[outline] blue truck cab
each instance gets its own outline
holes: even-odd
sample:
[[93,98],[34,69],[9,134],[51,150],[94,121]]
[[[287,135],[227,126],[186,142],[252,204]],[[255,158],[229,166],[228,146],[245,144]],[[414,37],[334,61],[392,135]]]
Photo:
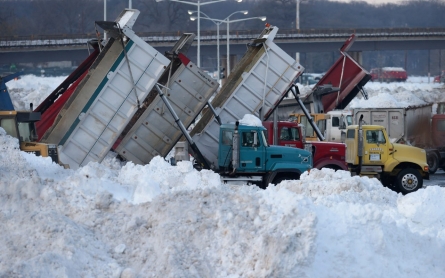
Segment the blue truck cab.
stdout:
[[267,187],[270,183],[277,184],[284,180],[289,180],[298,179],[302,173],[311,169],[313,165],[313,161],[312,154],[305,150],[289,147],[269,145],[266,136],[266,129],[262,126],[253,126],[241,125],[237,122],[234,124],[224,124],[220,126],[218,162],[221,176],[230,177],[245,177],[250,175],[256,184],[263,188]]

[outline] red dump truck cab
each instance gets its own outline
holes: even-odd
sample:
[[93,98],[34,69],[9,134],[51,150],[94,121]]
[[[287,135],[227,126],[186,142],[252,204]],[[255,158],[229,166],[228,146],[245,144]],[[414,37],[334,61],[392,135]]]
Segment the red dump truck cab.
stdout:
[[343,143],[314,141],[306,142],[303,134],[301,126],[294,122],[284,121],[277,121],[277,142],[274,142],[273,121],[264,121],[263,125],[267,130],[267,139],[269,144],[305,149],[312,152],[313,158],[313,167],[318,169],[325,168],[329,168],[337,170],[348,170],[346,159],[346,145]]

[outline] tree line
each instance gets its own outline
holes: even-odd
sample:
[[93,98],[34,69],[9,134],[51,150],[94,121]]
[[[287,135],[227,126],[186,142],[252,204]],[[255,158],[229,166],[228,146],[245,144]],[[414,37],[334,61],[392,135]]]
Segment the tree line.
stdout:
[[[301,0],[299,12],[300,16],[300,29],[371,28],[389,28],[406,27],[411,28],[444,27],[445,0],[413,0],[397,4],[371,5],[366,2],[354,2],[348,3],[325,0]],[[0,36],[56,35],[69,34],[95,34],[95,21],[104,21],[104,0],[0,0]],[[133,29],[137,32],[197,32],[196,21],[191,21],[187,11],[196,10],[197,6],[165,0],[160,2],[154,0],[132,0],[132,8],[140,10],[141,13]],[[268,22],[282,29],[296,29],[296,0],[244,0],[240,3],[233,0],[205,5],[201,5],[201,11],[211,18],[222,19],[237,11],[248,10],[249,15],[235,14],[229,20],[251,17],[266,16]],[[430,71],[433,75],[445,68],[445,51],[436,50],[432,51],[383,51],[363,54],[363,65],[367,68],[386,66],[406,67],[410,74],[424,74]],[[301,62],[309,71],[320,72],[327,70],[339,53],[303,53]],[[113,21],[128,5],[130,0],[107,0],[107,21]],[[248,30],[261,32],[265,23],[258,20],[248,20],[230,24],[230,30]],[[201,31],[216,29],[216,25],[208,20],[201,20]],[[225,30],[225,26],[221,25],[221,31]],[[201,4],[208,1],[201,0]]]
[[[423,0],[407,1],[402,4],[371,5],[365,2],[355,2],[347,3],[324,0],[302,0],[300,6],[300,29],[352,28],[443,27],[445,11],[445,1],[439,0]],[[95,32],[94,22],[104,20],[104,0],[0,0],[0,27],[2,31],[2,36],[19,35],[85,34]],[[140,10],[141,14],[134,28],[136,32],[165,32],[169,31],[188,32],[196,30],[196,22],[191,21],[187,10],[196,10],[196,6],[169,1],[143,0],[132,0],[132,8]],[[201,5],[201,11],[212,18],[223,19],[233,12],[241,10],[249,10],[247,17],[266,16],[268,22],[282,29],[296,29],[296,0],[245,0],[239,4],[233,0],[223,2],[206,5]],[[115,19],[122,10],[129,5],[128,0],[107,0],[107,19],[111,21]],[[262,24],[257,21],[250,20],[233,24],[232,30],[262,30]],[[216,26],[211,21],[201,20],[201,30],[215,30]],[[241,18],[245,15],[234,15],[231,19]]]

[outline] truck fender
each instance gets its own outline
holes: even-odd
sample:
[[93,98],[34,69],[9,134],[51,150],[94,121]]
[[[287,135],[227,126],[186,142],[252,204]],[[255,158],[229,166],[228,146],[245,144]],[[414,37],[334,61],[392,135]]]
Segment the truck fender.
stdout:
[[322,159],[321,161],[317,161],[317,162],[318,163],[314,164],[314,168],[320,169],[323,168],[329,168],[333,169],[338,170],[338,169],[348,171],[348,168],[345,162],[346,161],[342,161],[329,159],[325,158],[327,159]]
[[422,170],[423,166],[417,163],[407,160],[403,160],[399,161],[395,159],[390,159],[384,166],[384,171],[390,173],[391,173],[391,175],[398,172],[394,172],[395,169],[400,167],[397,166],[401,165],[401,167],[405,168],[408,164],[411,168],[419,170],[421,172],[424,179],[429,179],[429,172],[425,172]]
[[266,186],[273,182],[275,178],[277,175],[285,173],[289,173],[291,175],[301,175],[302,172],[298,169],[276,169],[276,170],[269,172],[265,179],[265,184]]

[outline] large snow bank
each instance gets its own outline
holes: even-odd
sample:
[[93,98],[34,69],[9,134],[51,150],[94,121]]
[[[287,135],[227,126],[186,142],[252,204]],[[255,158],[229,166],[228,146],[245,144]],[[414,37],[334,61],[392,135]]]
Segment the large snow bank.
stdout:
[[8,136],[0,129],[1,158],[0,163],[0,201],[1,233],[0,276],[5,277],[439,277],[445,276],[445,215],[439,207],[445,202],[445,189],[433,186],[405,196],[399,195],[384,187],[375,179],[352,177],[346,171],[318,170],[304,173],[299,181],[289,181],[261,190],[253,186],[234,186],[221,184],[219,176],[211,171],[195,171],[189,162],[183,162],[177,167],[171,166],[158,156],[149,165],[141,166],[130,163],[123,165],[109,155],[102,164],[92,163],[75,171],[64,169],[47,158],[38,157],[19,151],[17,140]]

